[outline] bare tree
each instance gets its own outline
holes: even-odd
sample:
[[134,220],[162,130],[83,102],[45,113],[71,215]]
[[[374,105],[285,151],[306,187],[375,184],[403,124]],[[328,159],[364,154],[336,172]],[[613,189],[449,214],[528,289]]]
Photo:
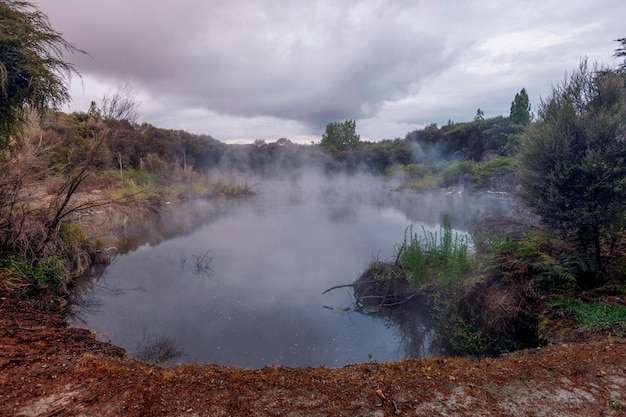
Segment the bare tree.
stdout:
[[34,261],[63,253],[62,257],[76,264],[70,269],[78,271],[83,270],[90,263],[89,258],[94,255],[95,248],[89,246],[88,242],[75,242],[64,240],[61,231],[63,224],[73,219],[74,215],[90,211],[98,207],[115,207],[115,211],[131,213],[139,216],[159,212],[161,196],[156,193],[136,192],[113,198],[103,194],[80,193],[79,189],[86,179],[94,173],[97,168],[97,159],[111,133],[110,129],[101,127],[90,130],[92,138],[90,148],[81,160],[65,164],[55,176],[59,181],[49,195],[41,190],[41,176],[53,178],[53,169],[43,173],[41,166],[46,149],[26,143],[17,153],[5,150],[0,153],[0,231],[0,254],[16,254]]
[[136,123],[140,115],[139,108],[140,104],[136,99],[133,89],[129,82],[125,82],[111,89],[103,96],[100,110],[103,117],[119,120],[125,120],[132,124]]

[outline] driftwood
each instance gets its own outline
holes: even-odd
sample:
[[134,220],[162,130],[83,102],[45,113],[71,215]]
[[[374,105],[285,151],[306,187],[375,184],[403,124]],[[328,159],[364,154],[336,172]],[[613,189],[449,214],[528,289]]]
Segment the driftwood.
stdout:
[[325,294],[335,289],[350,287],[355,287],[359,284],[354,283],[356,284],[350,284],[340,285],[334,286],[324,291],[322,294]]

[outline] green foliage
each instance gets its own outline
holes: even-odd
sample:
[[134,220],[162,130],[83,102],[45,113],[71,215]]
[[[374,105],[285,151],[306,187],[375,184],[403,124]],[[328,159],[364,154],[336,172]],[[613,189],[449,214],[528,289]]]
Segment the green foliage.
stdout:
[[483,119],[477,119],[471,122],[461,123],[450,123],[439,128],[435,124],[428,126],[424,129],[411,132],[406,135],[406,140],[418,148],[415,153],[415,162],[423,163],[430,162],[434,159],[445,160],[470,160],[476,162],[480,162],[490,155],[512,155],[510,150],[507,146],[510,135],[520,132],[524,127],[517,125],[512,125],[508,118],[498,117]]
[[10,137],[18,131],[28,111],[33,110],[42,115],[50,107],[57,108],[68,101],[70,97],[68,86],[70,77],[75,71],[74,66],[64,61],[65,54],[81,52],[71,44],[64,40],[60,33],[52,28],[46,15],[39,11],[28,1],[5,0],[0,3],[0,149],[7,145]]
[[359,144],[360,136],[356,134],[356,122],[353,120],[347,120],[344,122],[332,122],[327,124],[326,128],[321,140],[321,146],[333,153],[354,149]]
[[0,268],[6,268],[15,271],[19,274],[29,279],[32,283],[37,284],[43,287],[48,287],[55,289],[64,279],[64,271],[57,259],[43,259],[33,263],[23,258],[15,256],[10,256],[0,260]]
[[401,164],[394,164],[387,167],[386,174],[388,178],[396,178],[400,180],[399,188],[422,189],[430,189],[438,187],[439,181],[437,174],[437,168],[432,164],[409,164],[405,165]]
[[626,91],[623,75],[600,69],[590,69],[584,60],[570,78],[554,88],[548,100],[542,103],[538,111],[539,120],[527,128],[520,154],[520,182],[522,187],[520,195],[528,207],[548,225],[560,231],[564,238],[576,243],[579,256],[586,259],[592,277],[587,284],[593,285],[602,284],[610,253],[606,251],[624,230],[626,217],[626,147],[623,142],[626,132]]
[[59,230],[59,236],[62,241],[66,243],[78,244],[82,244],[88,241],[88,237],[82,228],[77,224],[71,221],[67,220],[61,223]]
[[513,124],[521,125],[525,126],[529,124],[531,120],[531,107],[528,95],[524,87],[520,92],[516,94],[514,99],[511,105],[510,118],[510,122]]
[[519,151],[521,147],[522,140],[523,134],[517,132],[515,133],[511,133],[507,135],[506,142],[504,146],[504,155],[509,156],[516,156]]
[[165,177],[169,170],[167,162],[162,159],[159,155],[153,152],[149,152],[146,157],[143,164],[143,170],[158,177]]
[[615,41],[620,43],[620,45],[616,50],[614,54],[614,57],[623,59],[623,62],[618,65],[618,71],[623,72],[621,73],[626,73],[626,38],[620,38]]
[[588,330],[595,331],[614,330],[620,332],[626,331],[626,306],[620,305],[613,305],[600,302],[586,303],[578,299],[572,298],[565,298],[549,303],[550,306],[558,308],[575,313],[581,325]]
[[624,408],[624,403],[618,398],[612,396],[608,398],[608,404],[612,407],[617,408],[619,409]]
[[467,185],[475,189],[495,188],[500,189],[512,189],[515,185],[515,174],[518,164],[516,157],[495,156],[479,163],[468,160],[437,166],[433,164],[412,164],[406,165],[396,164],[387,168],[387,176],[401,179],[400,187],[418,189],[455,186],[460,184]]
[[473,185],[478,188],[482,188],[493,182],[504,181],[503,179],[512,177],[516,171],[518,164],[516,158],[512,157],[497,156],[475,166],[473,178]]
[[468,246],[467,237],[457,233],[453,234],[451,224],[447,216],[444,216],[443,223],[438,233],[428,231],[422,226],[422,236],[413,232],[413,225],[409,226],[405,231],[404,241],[397,250],[398,254],[398,261],[404,272],[407,280],[414,286],[420,286],[433,283],[442,284],[459,284],[462,278],[470,270],[470,261],[468,253]]
[[213,190],[212,192],[220,196],[235,196],[248,195],[252,194],[251,188],[248,184],[244,182],[226,181],[218,181],[212,184]]
[[472,161],[468,160],[449,164],[442,173],[441,181],[441,185],[445,187],[461,184],[470,184],[473,182],[476,163]]
[[569,249],[560,245],[559,241],[552,235],[548,233],[533,233],[529,232],[520,240],[513,240],[507,237],[496,239],[490,243],[490,250],[492,258],[492,265],[507,277],[511,277],[517,280],[521,277],[532,278],[534,282],[534,287],[543,295],[572,295],[579,289],[578,278],[584,268],[584,262],[572,255]]
[[442,344],[452,353],[462,355],[479,356],[484,355],[488,345],[488,341],[481,331],[476,329],[473,324],[456,313],[455,306],[450,303],[444,303],[440,302],[435,306],[434,316],[437,320],[436,339]]
[[467,316],[461,315],[458,310],[458,306],[453,296],[440,294],[434,302],[434,310],[433,314],[438,323],[435,334],[435,338],[450,354],[475,356],[496,355],[514,351],[523,348],[519,341],[513,340],[508,334],[497,332],[489,332],[481,330],[480,319],[477,315],[471,314]]

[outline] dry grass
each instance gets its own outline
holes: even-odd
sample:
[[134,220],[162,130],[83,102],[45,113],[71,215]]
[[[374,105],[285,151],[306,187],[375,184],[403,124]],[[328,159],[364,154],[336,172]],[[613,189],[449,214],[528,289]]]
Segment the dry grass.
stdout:
[[483,305],[481,310],[482,326],[493,331],[501,332],[506,330],[507,324],[513,319],[519,316],[523,309],[522,303],[516,289],[511,287],[497,286],[490,289],[485,296]]
[[0,268],[0,292],[12,292],[20,294],[25,294],[32,285],[26,277],[20,272],[10,268]]

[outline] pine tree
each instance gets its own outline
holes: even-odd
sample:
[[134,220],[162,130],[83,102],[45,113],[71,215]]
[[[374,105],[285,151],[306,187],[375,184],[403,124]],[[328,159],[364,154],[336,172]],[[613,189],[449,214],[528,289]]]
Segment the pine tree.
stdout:
[[521,93],[517,93],[511,105],[510,118],[510,123],[513,124],[524,125],[524,126],[529,124],[531,120],[531,107],[528,95],[524,87],[520,92]]

